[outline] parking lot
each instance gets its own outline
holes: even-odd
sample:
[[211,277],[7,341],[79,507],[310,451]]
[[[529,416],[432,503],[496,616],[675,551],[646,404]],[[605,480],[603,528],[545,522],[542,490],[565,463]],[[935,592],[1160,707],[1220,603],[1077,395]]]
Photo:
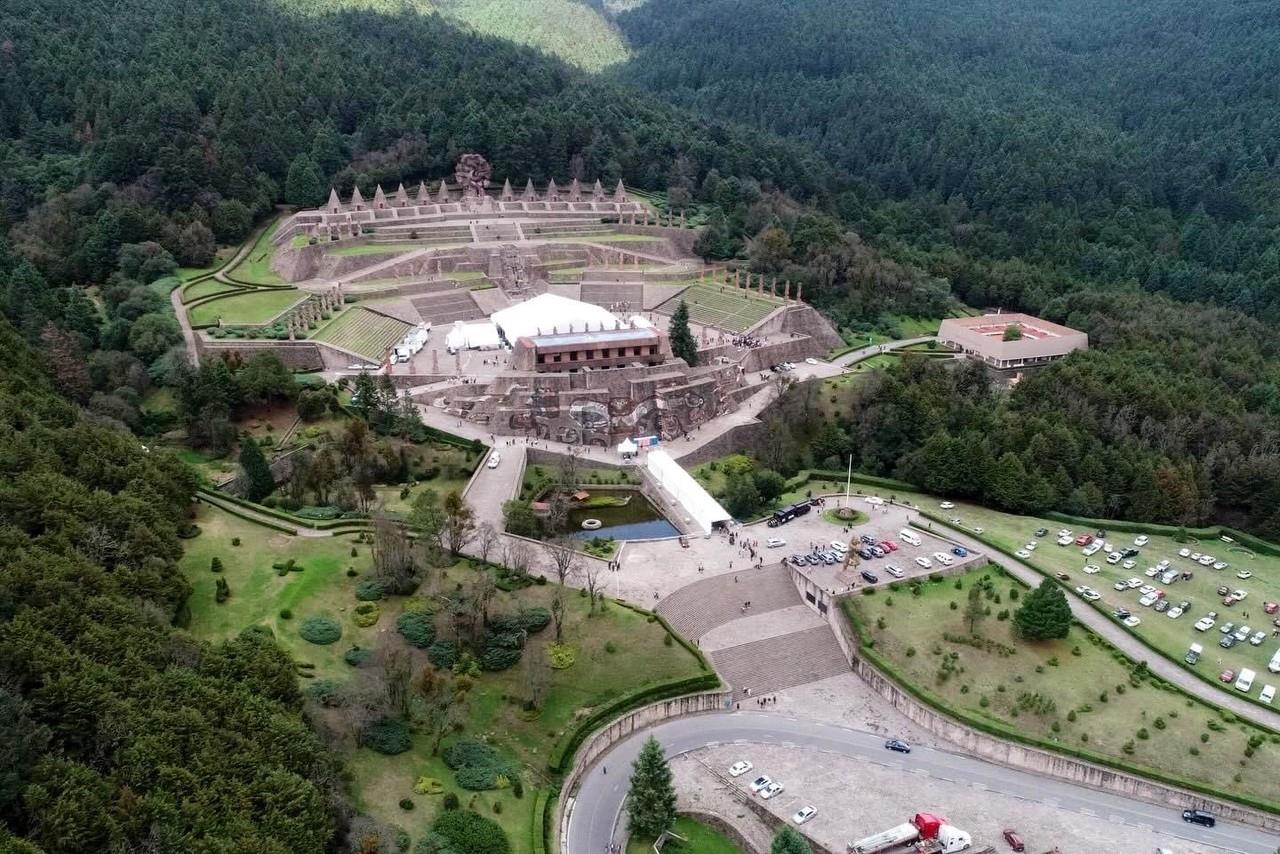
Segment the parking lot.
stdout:
[[[794,746],[752,743],[721,745],[700,750],[679,759],[673,766],[682,808],[687,804],[710,807],[720,789],[722,811],[733,808],[725,793],[730,786],[767,808],[777,818],[794,826],[793,815],[806,805],[816,808],[816,815],[801,827],[804,833],[833,851],[842,852],[850,842],[906,821],[916,812],[936,812],[972,836],[974,851],[989,845],[1000,851],[1008,850],[1000,835],[1006,827],[1016,828],[1031,853],[1058,849],[1063,854],[1093,854],[1097,852],[1145,852],[1162,845],[1179,854],[1213,854],[1230,850],[1196,843],[1131,822],[1104,809],[1066,808],[1029,790],[1024,796],[1005,793],[984,785],[948,779],[945,771],[929,771],[916,767],[915,757],[886,752],[881,759],[862,760]],[[783,784],[783,791],[767,801],[750,794],[750,783],[762,773]],[[743,759],[752,762],[753,770],[735,779],[726,776],[730,765]]]
[[[815,585],[836,594],[864,586],[882,586],[893,582],[927,576],[942,571],[957,571],[986,559],[981,553],[962,548],[955,552],[956,544],[928,532],[913,528],[909,530],[919,541],[919,545],[908,542],[901,535],[914,514],[902,508],[885,504],[867,504],[857,497],[851,505],[868,516],[868,522],[843,526],[824,518],[824,511],[834,510],[834,500],[828,499],[827,505],[768,531],[768,536],[784,539],[787,545],[773,549]],[[833,545],[851,542],[854,549],[867,545],[860,540],[864,536],[877,545],[888,542],[893,548],[879,546],[884,556],[854,559],[846,571],[841,551]],[[826,554],[828,559],[815,562],[809,555]],[[801,563],[796,563],[796,558],[808,558]],[[864,570],[870,577],[861,576]]]

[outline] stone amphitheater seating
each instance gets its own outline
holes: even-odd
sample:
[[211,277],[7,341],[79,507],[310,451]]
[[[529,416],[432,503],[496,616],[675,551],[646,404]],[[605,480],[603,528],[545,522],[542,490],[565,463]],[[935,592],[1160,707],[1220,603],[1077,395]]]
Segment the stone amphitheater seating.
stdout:
[[742,688],[750,688],[754,697],[850,672],[850,668],[830,626],[822,625],[789,634],[755,641],[710,653],[710,658],[724,681],[735,689],[740,702],[750,703],[750,699],[742,696]]
[[629,303],[635,310],[640,310],[643,304],[644,284],[598,283],[583,281],[581,285],[580,301],[608,307],[607,306],[621,302]]
[[467,289],[446,292],[417,297],[411,300],[412,305],[422,318],[436,326],[447,325],[459,320],[473,320],[482,319],[485,315]]
[[613,233],[612,228],[598,221],[586,221],[584,222],[549,222],[545,224],[525,225],[524,232],[527,239],[547,239],[577,237],[584,238],[606,236]]
[[431,246],[470,243],[474,239],[469,225],[421,226],[414,226],[403,224],[380,227],[373,232],[372,242],[377,243],[405,242],[410,241],[425,247]]
[[482,242],[518,242],[524,238],[520,227],[517,223],[502,221],[481,221],[474,226],[474,232],[477,239]]
[[737,575],[739,581],[735,583],[732,574],[719,575],[696,582],[677,591],[660,602],[656,610],[685,638],[698,639],[712,629],[741,617],[741,606],[744,601],[752,601],[751,614],[757,614],[801,604],[802,600],[790,577],[790,571],[782,567],[770,567],[757,570],[745,570]]
[[738,332],[748,329],[785,304],[782,300],[753,294],[727,286],[724,292],[720,291],[721,285],[711,285],[695,284],[686,289],[684,293],[667,301],[658,307],[659,312],[670,314],[674,312],[681,299],[686,300],[692,322]]
[[354,307],[344,312],[321,328],[311,337],[314,341],[327,343],[358,354],[373,361],[380,361],[391,347],[402,339],[411,327],[409,323],[359,307]]

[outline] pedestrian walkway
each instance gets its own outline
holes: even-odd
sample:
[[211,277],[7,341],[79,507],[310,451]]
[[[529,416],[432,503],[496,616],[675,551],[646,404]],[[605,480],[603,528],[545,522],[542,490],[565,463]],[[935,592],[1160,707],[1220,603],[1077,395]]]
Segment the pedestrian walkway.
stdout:
[[734,689],[740,702],[748,702],[750,698],[825,679],[849,671],[849,666],[830,627],[826,624],[780,636],[765,638],[710,653],[712,662],[724,681]]
[[763,569],[721,574],[695,582],[678,590],[660,602],[656,610],[685,638],[698,639],[713,629],[743,617],[746,613],[744,603],[751,602],[750,614],[758,614],[802,604],[801,597],[790,577],[790,571],[780,566],[771,566]]

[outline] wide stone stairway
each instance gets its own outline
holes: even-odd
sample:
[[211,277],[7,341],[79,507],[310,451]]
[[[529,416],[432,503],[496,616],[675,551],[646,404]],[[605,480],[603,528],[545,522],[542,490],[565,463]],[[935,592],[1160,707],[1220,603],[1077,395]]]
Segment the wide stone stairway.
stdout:
[[[754,697],[848,672],[849,667],[829,625],[805,606],[785,567],[773,567],[723,574],[697,582],[675,592],[659,603],[657,610],[683,636],[700,642],[706,637],[707,654],[723,680],[741,696],[747,687]],[[744,613],[743,604],[750,600],[751,607]]]

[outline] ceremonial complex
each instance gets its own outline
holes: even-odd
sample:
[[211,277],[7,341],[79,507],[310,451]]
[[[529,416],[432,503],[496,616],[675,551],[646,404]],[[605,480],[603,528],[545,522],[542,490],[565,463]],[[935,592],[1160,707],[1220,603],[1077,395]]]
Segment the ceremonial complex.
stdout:
[[[828,353],[841,340],[819,313],[803,303],[801,287],[747,271],[708,266],[691,253],[699,231],[618,182],[610,192],[600,182],[535,185],[530,179],[518,194],[509,181],[492,186],[489,165],[480,155],[464,155],[450,179],[388,193],[379,185],[368,200],[357,187],[344,202],[335,190],[323,208],[296,212],[258,241],[249,260],[264,273],[258,282],[227,279],[216,293],[183,294],[183,305],[201,355],[243,358],[267,348],[295,367],[331,373],[382,372],[420,401],[503,434],[540,436],[575,443],[605,445],[633,436],[681,436],[708,419],[732,410],[768,382],[770,365]],[[669,318],[683,300],[699,347],[695,366],[673,356],[667,338]]]

